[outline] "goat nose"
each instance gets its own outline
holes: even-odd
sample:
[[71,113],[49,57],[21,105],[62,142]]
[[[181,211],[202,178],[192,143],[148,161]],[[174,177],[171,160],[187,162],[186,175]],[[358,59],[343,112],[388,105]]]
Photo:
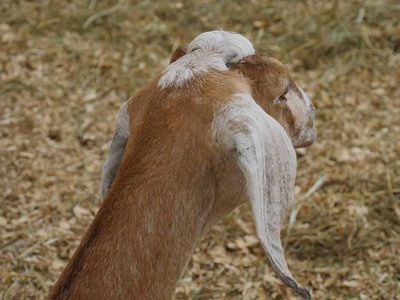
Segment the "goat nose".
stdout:
[[313,119],[316,113],[316,109],[313,103],[310,101],[310,108]]

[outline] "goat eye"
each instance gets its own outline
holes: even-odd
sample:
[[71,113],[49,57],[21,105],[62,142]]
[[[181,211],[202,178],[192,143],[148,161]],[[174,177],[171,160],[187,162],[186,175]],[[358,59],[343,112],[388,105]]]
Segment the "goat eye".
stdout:
[[287,100],[286,96],[287,92],[286,92],[282,94],[273,101],[273,104],[276,105],[280,104],[281,103],[285,103]]
[[283,102],[287,101],[286,95],[287,93],[286,92],[282,94],[279,98],[280,101],[285,101]]

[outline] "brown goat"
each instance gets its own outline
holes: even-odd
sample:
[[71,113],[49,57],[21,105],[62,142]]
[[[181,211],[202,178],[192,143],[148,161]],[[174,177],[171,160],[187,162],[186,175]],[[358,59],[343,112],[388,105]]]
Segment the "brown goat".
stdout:
[[128,101],[120,111],[116,130],[102,177],[102,192],[105,199],[83,240],[52,290],[48,299],[171,299],[179,279],[199,240],[216,222],[245,201],[250,201],[255,219],[257,232],[276,273],[287,285],[305,298],[310,298],[309,292],[294,280],[287,267],[280,240],[280,231],[294,200],[293,191],[296,172],[296,157],[293,147],[309,145],[315,138],[313,106],[306,96],[290,78],[281,63],[267,56],[254,55],[254,50],[241,35],[223,32],[211,32],[199,36],[187,48],[174,53],[172,64]]

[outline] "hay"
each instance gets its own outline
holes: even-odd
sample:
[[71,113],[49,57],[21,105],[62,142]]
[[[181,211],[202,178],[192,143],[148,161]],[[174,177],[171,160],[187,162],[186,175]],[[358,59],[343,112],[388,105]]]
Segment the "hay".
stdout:
[[[172,2],[162,1],[26,1],[2,0],[0,6],[0,246],[0,299],[43,299],[59,275],[97,211],[100,172],[113,131],[116,113],[121,104],[167,65],[173,48],[188,41],[201,32],[218,28],[240,32],[252,40],[259,51],[268,53],[288,64],[292,74],[317,106],[318,142],[310,148],[298,151],[297,206],[289,230],[282,232],[288,262],[295,277],[303,284],[312,286],[315,299],[394,299],[400,295],[400,92],[398,85],[400,74],[400,5],[396,0],[338,1],[209,1]],[[177,289],[176,299],[287,299],[296,297],[275,276],[255,235],[250,211],[247,205],[239,208],[214,227],[199,245]]]

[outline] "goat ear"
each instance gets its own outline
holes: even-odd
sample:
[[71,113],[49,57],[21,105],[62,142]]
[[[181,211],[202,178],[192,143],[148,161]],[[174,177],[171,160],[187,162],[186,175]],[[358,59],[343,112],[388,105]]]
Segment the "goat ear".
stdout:
[[126,146],[128,139],[130,130],[129,123],[129,116],[127,112],[127,101],[119,110],[116,123],[116,127],[107,158],[103,167],[101,178],[101,186],[100,191],[102,200],[104,200],[107,194],[110,187],[113,182],[118,171],[124,155]]
[[257,53],[252,55],[247,56],[244,60],[237,62],[239,63],[234,63],[230,64],[229,68],[237,70],[245,76],[246,78],[254,80],[254,79],[258,79],[264,76],[267,69],[268,69],[278,62],[278,61],[267,55]]
[[188,47],[187,45],[185,46],[181,46],[176,49],[173,54],[170,61],[170,64],[174,62],[184,56],[187,52]]
[[243,60],[237,63],[233,63],[229,64],[229,69],[238,71],[242,74],[247,78],[251,80],[256,80],[262,78],[265,74],[265,70],[266,70],[265,66],[267,66],[266,59],[267,56],[262,56],[258,54],[253,54],[255,55],[250,55],[248,56]]
[[296,156],[289,137],[279,123],[258,106],[250,95],[240,94],[217,114],[214,125],[217,132],[222,132],[220,138],[230,148],[237,148],[237,162],[246,179],[247,191],[255,221],[257,233],[276,274],[284,283],[304,298],[308,300],[311,296],[306,288],[298,284],[291,274],[285,260],[280,238],[280,232],[287,215],[292,206],[294,199],[294,185],[296,173]]

